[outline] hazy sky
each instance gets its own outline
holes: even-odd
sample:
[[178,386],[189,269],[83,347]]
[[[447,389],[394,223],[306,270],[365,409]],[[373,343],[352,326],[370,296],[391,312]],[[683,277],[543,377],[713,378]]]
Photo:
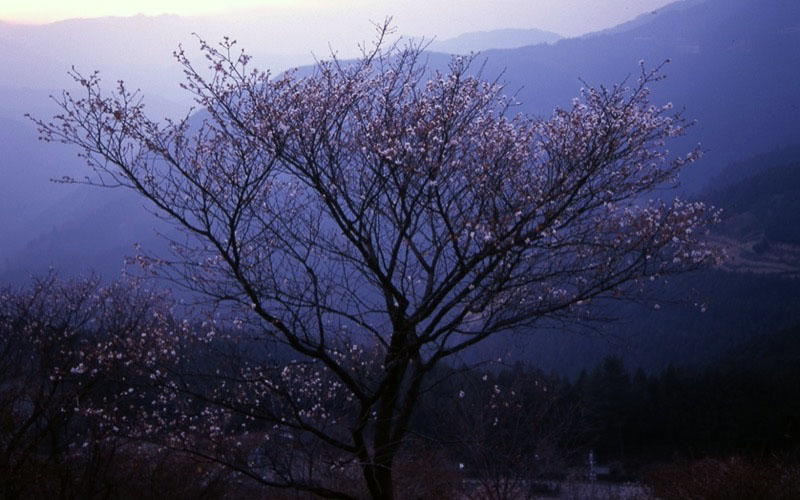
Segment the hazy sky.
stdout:
[[320,36],[329,33],[328,39],[339,39],[343,33],[364,25],[370,20],[380,20],[389,15],[393,16],[395,23],[403,33],[447,38],[464,32],[505,28],[537,28],[551,30],[567,36],[580,34],[612,26],[667,4],[672,0],[224,0],[124,0],[3,0],[0,4],[0,19],[24,23],[44,23],[71,18],[86,17],[174,14],[185,16],[205,16],[210,15],[228,17],[233,12],[269,18],[269,29],[282,25],[287,26],[287,35],[296,35],[297,26],[305,25],[310,35]]

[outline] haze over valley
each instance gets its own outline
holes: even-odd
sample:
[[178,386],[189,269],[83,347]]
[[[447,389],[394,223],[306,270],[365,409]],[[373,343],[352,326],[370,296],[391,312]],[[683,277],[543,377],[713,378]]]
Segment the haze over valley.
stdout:
[[[796,89],[800,87],[800,4],[775,0],[765,5],[750,1],[694,0],[671,4],[613,28],[569,38],[537,30],[502,30],[470,33],[429,43],[429,63],[444,68],[450,57],[438,51],[481,51],[477,58],[484,76],[497,77],[522,105],[512,111],[547,117],[556,106],[567,106],[585,83],[611,85],[637,77],[640,61],[652,68],[669,59],[663,70],[667,80],[654,85],[654,102],[672,102],[696,123],[674,148],[687,150],[699,143],[706,154],[682,173],[680,190],[685,196],[714,197],[732,216],[722,227],[732,255],[729,270],[796,273],[795,240],[770,245],[768,253],[748,253],[764,231],[745,235],[730,228],[739,221],[750,219],[725,204],[726,179],[744,179],[765,169],[792,166],[799,140],[795,123],[800,104]],[[0,223],[7,234],[0,244],[0,274],[7,282],[22,283],[28,275],[44,272],[51,266],[68,275],[97,271],[110,278],[124,268],[123,256],[135,254],[134,243],[149,248],[162,248],[148,205],[127,192],[53,183],[49,179],[86,176],[82,162],[70,148],[37,142],[34,127],[22,114],[45,117],[57,110],[48,96],[71,84],[64,73],[71,63],[84,74],[98,68],[105,84],[120,78],[141,91],[149,113],[155,116],[179,117],[188,110],[189,96],[180,89],[181,71],[168,54],[182,41],[190,51],[197,48],[196,38],[182,35],[193,29],[190,17],[141,17],[85,19],[38,26],[0,24],[3,66],[14,69],[0,75],[0,123],[3,139]],[[254,55],[253,65],[272,69],[274,73],[313,62],[312,55],[271,54],[269,44],[245,48]],[[796,209],[758,213],[751,225],[792,227]],[[163,223],[157,231],[169,231]]]

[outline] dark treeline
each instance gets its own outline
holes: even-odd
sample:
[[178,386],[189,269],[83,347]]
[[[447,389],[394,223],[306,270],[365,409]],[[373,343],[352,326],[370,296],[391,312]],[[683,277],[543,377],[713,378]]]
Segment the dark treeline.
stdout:
[[571,388],[571,397],[580,405],[584,431],[582,445],[596,448],[598,455],[606,460],[694,458],[735,454],[764,455],[793,452],[798,449],[798,425],[800,421],[800,365],[796,362],[800,351],[797,340],[798,327],[769,339],[766,348],[782,345],[792,349],[781,353],[772,352],[769,358],[752,359],[753,363],[743,362],[740,357],[706,367],[684,368],[670,367],[656,375],[647,375],[641,368],[631,375],[617,358],[609,358],[591,372],[584,372]]
[[[784,456],[796,454],[800,446],[800,325],[780,332],[755,338],[730,353],[722,360],[702,366],[671,366],[657,373],[649,374],[641,368],[632,371],[620,358],[611,356],[591,370],[584,370],[574,382],[555,374],[549,374],[529,365],[519,364],[499,370],[454,371],[448,384],[427,397],[417,420],[420,433],[443,443],[455,443],[467,450],[476,443],[465,443],[464,436],[488,441],[494,455],[503,447],[516,458],[527,453],[534,457],[545,448],[558,455],[557,468],[542,468],[539,472],[548,473],[585,462],[588,451],[593,449],[598,461],[620,465],[612,473],[624,476],[654,462],[738,455],[754,457]],[[494,413],[482,414],[483,421],[471,420],[467,428],[453,427],[453,416],[473,415],[490,408],[496,390],[506,414],[496,422]],[[459,395],[462,386],[479,393],[480,403],[468,402],[469,394]],[[525,427],[517,428],[520,419],[525,419]]]
[[[738,219],[738,224],[725,224],[722,229],[729,233],[760,229],[768,243],[781,243],[796,244],[800,243],[800,226],[797,222],[800,215],[800,164],[797,160],[797,147],[776,151],[769,155],[758,157],[762,162],[759,168],[750,168],[746,163],[743,169],[731,176],[744,175],[740,172],[748,172],[748,176],[737,182],[723,184],[721,188],[709,193],[710,201],[725,210],[726,218],[731,219],[749,214],[750,218],[746,223]],[[740,165],[735,165],[728,169],[733,173]],[[771,167],[765,168],[765,164]]]

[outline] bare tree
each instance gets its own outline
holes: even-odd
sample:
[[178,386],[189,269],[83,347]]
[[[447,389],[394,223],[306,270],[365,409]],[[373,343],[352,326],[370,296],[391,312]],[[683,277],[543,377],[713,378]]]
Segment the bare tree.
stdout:
[[[482,80],[469,58],[455,57],[443,73],[426,67],[419,47],[384,49],[380,41],[355,62],[320,61],[308,77],[291,72],[275,77],[249,68],[250,58],[226,40],[217,47],[201,43],[210,68],[197,68],[180,50],[176,55],[186,74],[185,86],[202,111],[177,123],[147,119],[141,97],[121,84],[111,96],[102,93],[98,75],[72,74],[86,93],[79,98],[65,92],[58,101],[64,111],[52,121],[37,121],[42,138],[78,145],[94,172],[85,183],[133,188],[186,234],[172,242],[172,258],[139,257],[145,265],[157,264],[160,274],[225,306],[227,324],[257,335],[231,336],[225,344],[242,355],[216,378],[163,385],[196,401],[188,415],[167,423],[203,429],[204,435],[219,444],[240,432],[262,444],[246,453],[216,452],[213,457],[266,485],[304,490],[327,497],[357,496],[352,487],[356,470],[372,498],[393,498],[393,465],[427,374],[440,362],[498,333],[554,319],[569,321],[594,299],[630,293],[641,279],[694,269],[716,258],[696,229],[714,217],[702,203],[646,201],[646,193],[673,180],[682,167],[697,158],[698,151],[672,158],[663,144],[684,133],[686,123],[681,114],[650,104],[648,86],[661,77],[647,70],[631,85],[585,89],[572,105],[543,120],[511,114],[514,99],[504,96],[502,84]],[[280,451],[303,450],[310,463],[256,457],[268,438],[283,439]],[[251,354],[260,341],[286,346],[291,355]],[[154,422],[165,422],[155,404],[148,416]],[[343,471],[338,483],[322,470]]]

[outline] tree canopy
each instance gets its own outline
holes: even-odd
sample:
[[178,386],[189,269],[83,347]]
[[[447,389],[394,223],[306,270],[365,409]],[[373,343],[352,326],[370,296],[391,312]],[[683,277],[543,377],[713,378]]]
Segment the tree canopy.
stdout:
[[[359,471],[366,489],[375,499],[393,496],[393,462],[404,440],[415,404],[436,364],[496,334],[550,320],[569,321],[595,299],[632,293],[643,279],[694,269],[715,260],[717,252],[705,245],[699,228],[717,216],[702,203],[647,198],[650,192],[673,181],[682,167],[699,157],[698,149],[676,157],[665,148],[668,140],[683,135],[688,124],[680,112],[650,103],[649,86],[662,78],[658,72],[643,69],[637,81],[606,88],[586,87],[570,106],[543,120],[513,113],[515,102],[497,81],[485,81],[470,57],[454,57],[444,72],[428,68],[419,46],[385,48],[382,41],[356,61],[323,60],[307,77],[292,71],[276,77],[250,68],[250,58],[227,39],[217,46],[201,43],[209,68],[199,68],[180,50],[176,55],[186,74],[184,86],[194,97],[201,111],[177,122],[148,119],[141,96],[120,82],[115,93],[103,93],[98,75],[72,74],[85,93],[78,97],[65,92],[58,101],[64,112],[50,121],[37,120],[42,138],[78,145],[93,171],[85,183],[133,188],[186,234],[171,243],[172,256],[139,256],[146,266],[223,306],[230,324],[258,334],[255,339],[230,336],[239,356],[226,373],[201,384],[163,383],[171,398],[191,398],[211,416],[202,431],[213,438],[244,432],[293,437],[293,449],[305,448],[315,459],[301,467],[270,452],[271,460],[251,454],[204,452],[268,485],[303,489],[328,497],[358,496],[319,470]],[[250,348],[260,341],[281,343],[293,356],[256,356]],[[166,420],[156,414],[177,409],[143,408],[153,420]]]

